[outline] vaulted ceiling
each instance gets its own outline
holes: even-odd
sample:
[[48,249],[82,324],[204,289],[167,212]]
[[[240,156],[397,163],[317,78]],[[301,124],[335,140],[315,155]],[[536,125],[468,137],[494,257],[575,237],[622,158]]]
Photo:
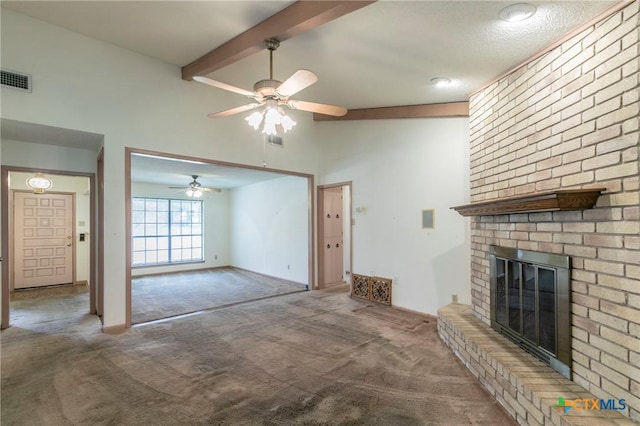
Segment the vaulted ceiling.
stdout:
[[[283,42],[274,55],[276,79],[283,80],[299,68],[310,69],[318,75],[319,81],[296,96],[301,99],[346,106],[350,109],[465,101],[472,92],[613,5],[616,1],[530,1],[538,9],[534,17],[522,22],[505,22],[499,18],[500,10],[514,2],[480,1],[382,1],[374,2],[314,28],[313,19],[300,25],[313,28],[307,31],[296,28],[295,35]],[[2,7],[183,67],[292,5],[292,1],[2,1]],[[214,71],[209,77],[250,90],[256,81],[268,77],[268,52],[263,50]],[[433,77],[445,77],[452,80],[450,87],[440,88],[430,83]],[[219,90],[202,85],[202,89],[214,94]]]
[[[277,37],[283,41],[274,55],[274,77],[282,81],[298,69],[310,69],[319,76],[318,82],[296,95],[299,99],[345,106],[350,109],[432,104],[466,101],[471,93],[613,6],[618,1],[530,1],[537,9],[534,17],[522,22],[504,22],[499,16],[502,9],[518,1],[391,1],[337,2],[322,2],[327,11],[308,17],[298,11],[287,16],[287,9],[298,7],[291,1],[3,1],[1,7],[182,67],[183,73],[193,62],[213,51],[221,54],[222,60],[211,71],[198,73],[251,91],[255,82],[269,76],[269,57],[259,36]],[[272,179],[280,175],[193,163],[141,157],[135,157],[133,180],[163,184],[187,184],[190,174],[200,174],[202,184],[229,188],[265,179]],[[25,136],[41,129],[24,128],[24,124],[3,120],[3,137],[18,140],[31,140]],[[453,80],[449,87],[437,87],[430,81],[436,77],[445,77]],[[246,49],[235,57],[225,50],[225,45]],[[214,97],[222,91],[192,81]],[[245,99],[238,94],[238,103],[229,107],[244,103]],[[337,5],[335,9],[327,7],[329,3]],[[302,7],[309,14],[309,4]],[[251,39],[247,49],[246,34]]]

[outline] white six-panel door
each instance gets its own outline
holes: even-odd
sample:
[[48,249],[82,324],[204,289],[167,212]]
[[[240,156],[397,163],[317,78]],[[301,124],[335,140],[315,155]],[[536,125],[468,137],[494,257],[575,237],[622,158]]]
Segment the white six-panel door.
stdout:
[[13,203],[14,271],[14,288],[26,288],[69,283],[73,283],[73,194],[57,194],[53,193],[37,194],[14,191]]

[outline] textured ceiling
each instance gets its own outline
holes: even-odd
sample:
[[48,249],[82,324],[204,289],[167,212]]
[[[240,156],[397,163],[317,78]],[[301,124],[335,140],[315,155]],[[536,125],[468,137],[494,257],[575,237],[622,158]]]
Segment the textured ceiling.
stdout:
[[234,167],[189,161],[185,161],[162,157],[133,154],[131,163],[132,181],[172,186],[187,186],[192,180],[192,175],[198,175],[198,181],[205,187],[212,187],[230,189],[260,182],[285,177],[286,175],[262,170]]
[[[499,19],[499,10],[514,2],[480,1],[380,1],[283,42],[274,55],[274,78],[284,80],[297,69],[310,69],[319,76],[319,82],[296,95],[299,99],[360,108],[464,101],[474,91],[509,69],[525,60],[614,4],[616,1],[532,1],[538,12],[528,21],[507,24]],[[1,6],[100,40],[179,66],[184,66],[290,5],[291,1],[2,1]],[[133,160],[133,180],[170,185],[188,184],[191,174],[199,174],[204,185],[229,188],[281,176],[260,171],[138,157]],[[99,147],[101,135],[66,133],[62,130],[2,120],[2,138],[61,145]],[[263,51],[210,74],[211,78],[248,89],[258,80],[268,77],[268,53]],[[429,82],[433,77],[448,77],[454,82],[448,88],[438,88]],[[214,96],[219,90],[192,81]],[[238,102],[228,106],[241,105],[246,98],[238,95]]]
[[[310,69],[319,75],[319,82],[299,94],[300,99],[340,105],[355,108],[464,101],[470,93],[590,19],[616,2],[591,0],[587,1],[532,1],[538,11],[531,19],[516,24],[499,20],[499,10],[514,2],[498,1],[379,1],[284,42],[275,54],[275,78],[283,80],[299,68]],[[104,41],[180,66],[184,66],[287,6],[293,2],[248,1],[3,1],[2,6]],[[265,50],[211,74],[212,78],[248,89],[258,80],[268,77],[268,55]],[[440,76],[451,78],[454,84],[446,88],[437,88],[430,83],[431,78]],[[218,91],[203,85],[202,90]],[[239,96],[237,106],[245,99]]]

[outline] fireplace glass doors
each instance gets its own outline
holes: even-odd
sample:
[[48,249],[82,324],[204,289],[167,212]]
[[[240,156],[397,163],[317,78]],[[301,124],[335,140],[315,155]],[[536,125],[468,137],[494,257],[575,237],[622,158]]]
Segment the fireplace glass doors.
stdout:
[[571,355],[569,277],[569,256],[490,246],[491,294],[491,321],[492,327],[520,345],[524,349],[542,360],[569,379],[571,375]]

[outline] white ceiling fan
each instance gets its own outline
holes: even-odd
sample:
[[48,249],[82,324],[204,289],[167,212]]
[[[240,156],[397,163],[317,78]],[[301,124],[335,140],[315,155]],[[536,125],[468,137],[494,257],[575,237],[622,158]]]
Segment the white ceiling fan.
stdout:
[[221,192],[221,188],[213,188],[203,187],[197,180],[199,176],[197,175],[190,175],[194,179],[186,186],[181,187],[175,186],[170,186],[167,188],[176,190],[185,191],[188,196],[194,197],[198,197],[202,196],[206,192]]
[[344,116],[348,110],[344,107],[290,99],[290,97],[316,82],[318,78],[312,71],[302,69],[297,71],[283,82],[273,79],[273,51],[277,49],[280,41],[273,39],[266,39],[265,41],[270,57],[270,79],[261,80],[255,83],[253,92],[201,76],[195,76],[193,80],[252,98],[255,102],[207,115],[211,118],[224,117],[265,106],[265,110],[261,112],[255,112],[245,119],[257,130],[260,125],[264,120],[264,127],[263,132],[267,134],[275,134],[281,127],[286,133],[295,123],[283,112],[283,106],[293,109],[335,116]]

